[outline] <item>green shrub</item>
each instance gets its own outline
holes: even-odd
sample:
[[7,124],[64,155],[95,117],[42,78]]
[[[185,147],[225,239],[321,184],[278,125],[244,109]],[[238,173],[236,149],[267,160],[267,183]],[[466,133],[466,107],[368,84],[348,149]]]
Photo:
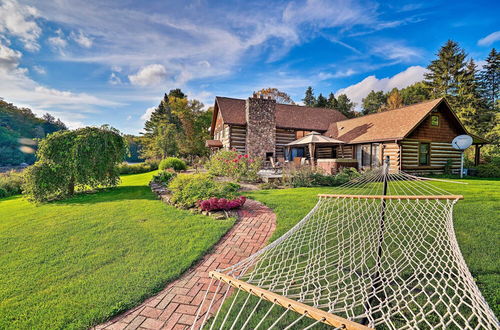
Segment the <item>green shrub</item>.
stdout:
[[449,175],[453,174],[452,173],[452,169],[453,161],[452,159],[448,159],[447,158],[446,163],[444,167],[444,174]]
[[173,169],[166,169],[168,170],[161,171],[152,178],[152,181],[156,183],[162,183],[168,185],[170,182],[177,174]]
[[4,173],[0,173],[0,198],[19,194],[23,191],[21,189],[23,182],[23,177],[22,173],[14,171]]
[[284,183],[290,186],[295,187],[329,186],[338,186],[343,184],[360,175],[355,168],[342,168],[337,175],[332,175],[324,174],[323,172],[315,170],[308,166],[301,166],[301,167],[290,170],[292,171],[285,172],[283,177]]
[[491,163],[478,165],[476,168],[478,172],[478,176],[480,177],[491,178],[496,178],[500,177],[500,167],[499,165],[492,162]]
[[207,199],[212,197],[232,199],[238,196],[237,192],[240,186],[234,183],[222,182],[217,182],[213,180],[212,176],[205,174],[179,174],[172,180],[168,186],[169,189],[172,193],[171,201],[175,204],[181,207],[194,207],[198,201]]
[[149,172],[158,169],[158,162],[152,162],[148,161],[146,162],[138,163],[134,164],[122,163],[118,165],[118,170],[120,174],[136,174]]
[[262,164],[262,160],[258,158],[253,159],[246,154],[241,154],[234,150],[220,150],[211,157],[206,166],[210,174],[218,176],[227,176],[239,181],[243,180],[248,181],[254,181],[258,179],[258,175],[257,174],[260,169]]
[[174,157],[170,157],[163,159],[159,164],[159,169],[162,170],[168,169],[170,168],[176,171],[182,171],[187,169],[186,163],[182,160],[178,158]]

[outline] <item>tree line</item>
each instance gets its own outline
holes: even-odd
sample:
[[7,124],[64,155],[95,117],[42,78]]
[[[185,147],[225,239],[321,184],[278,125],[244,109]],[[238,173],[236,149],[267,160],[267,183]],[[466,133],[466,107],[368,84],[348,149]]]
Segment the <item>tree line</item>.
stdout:
[[492,143],[483,149],[485,154],[492,156],[500,156],[500,89],[498,84],[500,80],[500,55],[493,47],[485,61],[485,63],[479,71],[476,64],[456,42],[449,40],[439,49],[435,59],[427,66],[428,71],[424,76],[424,80],[401,89],[395,88],[388,92],[378,91],[373,90],[362,100],[361,111],[355,111],[356,105],[344,94],[336,96],[332,92],[327,98],[320,94],[315,98],[312,87],[308,87],[302,100],[305,105],[309,106],[330,108],[338,110],[349,118],[390,110],[436,98],[445,97],[468,131],[472,133],[486,138]]
[[36,143],[35,139],[40,139],[45,137],[51,133],[62,130],[67,130],[66,126],[62,121],[47,113],[40,118],[35,115],[31,109],[18,107],[0,98],[0,166],[18,165],[22,163],[32,164],[35,160]]

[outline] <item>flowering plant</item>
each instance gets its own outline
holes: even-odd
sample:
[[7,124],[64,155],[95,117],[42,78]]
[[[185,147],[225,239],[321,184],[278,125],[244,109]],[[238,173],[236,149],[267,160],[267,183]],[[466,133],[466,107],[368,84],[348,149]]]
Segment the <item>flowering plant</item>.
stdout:
[[230,200],[223,198],[219,198],[213,197],[206,200],[202,200],[198,201],[198,205],[202,211],[229,210],[242,207],[246,200],[246,196],[240,196],[240,197]]
[[207,165],[207,168],[211,174],[221,176],[228,176],[236,180],[246,180],[253,181],[258,178],[257,173],[260,169],[261,165],[261,160],[252,158],[247,154],[240,154],[234,149],[230,150],[221,150],[212,156]]

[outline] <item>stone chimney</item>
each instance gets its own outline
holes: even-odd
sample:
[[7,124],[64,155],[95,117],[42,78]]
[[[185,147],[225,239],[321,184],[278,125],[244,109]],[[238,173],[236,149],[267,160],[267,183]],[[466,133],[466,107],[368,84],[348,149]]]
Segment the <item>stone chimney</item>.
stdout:
[[248,154],[252,157],[260,157],[264,158],[275,155],[275,148],[276,110],[276,100],[265,98],[261,95],[258,96],[255,94],[246,100],[246,106],[245,110],[246,114],[247,131],[246,136],[246,149]]

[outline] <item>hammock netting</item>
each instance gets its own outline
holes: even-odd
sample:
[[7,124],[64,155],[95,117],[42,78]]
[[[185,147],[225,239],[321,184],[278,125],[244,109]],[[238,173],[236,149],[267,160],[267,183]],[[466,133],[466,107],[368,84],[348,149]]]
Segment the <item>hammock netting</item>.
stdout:
[[461,198],[436,187],[431,181],[401,172],[389,172],[387,163],[384,167],[366,173],[342,186],[331,189],[336,195],[320,195],[318,203],[306,216],[284,235],[260,251],[231,267],[211,273],[212,278],[205,299],[199,309],[193,328],[220,329],[284,329],[361,328],[394,329],[398,328],[441,329],[499,329],[498,321],[481,294],[463,259],[454,233],[452,214],[454,204]]

